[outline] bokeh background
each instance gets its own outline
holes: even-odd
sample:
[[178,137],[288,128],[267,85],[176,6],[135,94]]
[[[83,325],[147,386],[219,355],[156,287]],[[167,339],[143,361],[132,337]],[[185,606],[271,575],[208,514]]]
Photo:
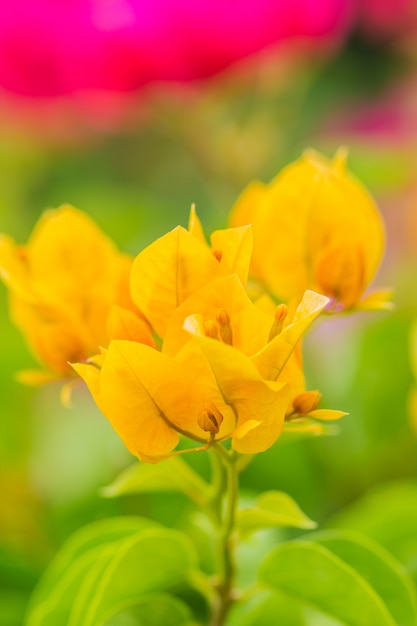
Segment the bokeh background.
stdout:
[[[24,243],[42,210],[68,202],[89,213],[123,250],[134,253],[179,223],[185,225],[193,202],[207,232],[226,225],[228,212],[242,189],[254,178],[267,181],[308,146],[331,156],[340,144],[349,146],[349,166],[375,196],[387,225],[387,253],[375,284],[394,288],[395,310],[389,313],[363,313],[319,323],[308,339],[305,352],[309,388],[323,391],[324,405],[349,412],[332,436],[281,443],[257,457],[242,475],[242,489],[247,497],[267,489],[285,489],[320,526],[344,526],[368,533],[388,548],[417,577],[417,419],[413,417],[411,396],[417,375],[417,348],[412,345],[412,331],[417,319],[417,8],[414,0],[304,0],[189,2],[117,0],[69,0],[63,4],[46,0],[17,1],[9,8],[0,2],[0,230]],[[6,289],[0,284],[0,626],[20,626],[31,590],[67,536],[86,523],[105,516],[133,513],[154,517],[172,526],[184,525],[190,506],[181,495],[164,494],[103,498],[99,491],[133,460],[85,392],[75,392],[71,408],[61,407],[58,387],[26,388],[15,381],[15,372],[33,366],[34,360],[8,318]],[[255,550],[241,555],[249,570],[255,564],[249,560],[262,551],[264,539],[255,539]],[[204,454],[189,460],[202,472],[209,471]]]

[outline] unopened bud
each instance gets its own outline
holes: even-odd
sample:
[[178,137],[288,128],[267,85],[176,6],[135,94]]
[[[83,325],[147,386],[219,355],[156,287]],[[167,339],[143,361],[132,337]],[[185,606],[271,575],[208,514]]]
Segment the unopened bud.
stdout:
[[216,434],[219,432],[220,426],[223,420],[223,416],[221,412],[214,405],[210,405],[201,412],[198,417],[198,424],[203,431],[213,433],[211,434]]
[[284,323],[288,313],[288,307],[285,303],[281,303],[283,304],[278,305],[275,312],[275,319],[273,323],[270,331],[269,340],[270,341],[275,337],[280,334],[283,328]]
[[294,412],[301,416],[306,415],[317,408],[320,403],[322,395],[318,390],[313,391],[307,391],[300,394],[294,399],[293,404]]
[[233,337],[231,325],[231,319],[229,313],[224,309],[220,309],[216,316],[216,320],[219,326],[219,333],[221,338],[223,342],[229,345],[233,345]]
[[212,320],[208,320],[204,322],[203,321],[203,326],[204,332],[206,336],[215,339],[219,339],[218,327],[216,323]]

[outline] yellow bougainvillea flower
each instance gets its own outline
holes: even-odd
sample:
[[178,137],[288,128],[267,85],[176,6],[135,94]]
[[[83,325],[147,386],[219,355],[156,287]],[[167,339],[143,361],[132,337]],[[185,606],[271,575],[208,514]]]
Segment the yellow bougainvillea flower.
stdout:
[[[214,281],[198,292],[178,309],[172,317],[164,344],[163,349],[173,355],[186,337],[177,329],[184,317],[191,309],[198,306],[203,314],[188,316],[184,322],[184,328],[200,338],[205,337],[219,340],[211,345],[211,350],[224,350],[219,345],[223,343],[231,345],[248,356],[264,380],[278,380],[289,388],[289,401],[286,412],[286,419],[291,422],[291,429],[294,430],[296,421],[298,430],[314,430],[318,432],[322,429],[316,420],[325,421],[338,419],[347,414],[341,411],[318,409],[321,396],[316,392],[306,392],[303,372],[300,340],[313,322],[329,302],[328,298],[311,291],[306,291],[294,314],[289,315],[287,306],[282,304],[275,308],[275,316],[261,310],[250,301],[236,277],[231,276]],[[225,332],[224,321],[228,322],[229,332]],[[219,309],[219,303],[225,308]],[[306,398],[313,398],[308,403]]]
[[[174,452],[181,435],[200,443],[202,447],[231,438],[233,448],[238,452],[251,454],[263,451],[273,445],[282,432],[286,415],[295,418],[293,400],[304,388],[291,378],[292,368],[286,370],[298,341],[329,300],[324,296],[307,292],[295,315],[286,325],[282,306],[277,308],[275,316],[268,315],[250,301],[240,280],[236,275],[218,277],[203,286],[175,309],[168,324],[161,352],[151,347],[128,341],[112,341],[108,349],[93,361],[73,364],[74,368],[87,384],[96,402],[132,453],[146,461],[156,461]],[[333,418],[341,416],[335,412]]]
[[27,244],[23,246],[18,245],[7,235],[0,236],[0,276],[9,289],[10,312],[12,319],[21,331],[32,350],[47,371],[22,372],[21,380],[34,384],[53,378],[66,377],[73,372],[67,361],[83,360],[97,353],[99,345],[107,345],[110,338],[128,338],[152,344],[152,339],[148,325],[131,301],[128,286],[128,278],[132,259],[127,255],[120,253],[110,239],[106,237],[88,216],[71,206],[64,206],[58,209],[45,212],[38,222]]
[[235,449],[245,452],[248,433],[254,432],[258,426],[267,432],[250,445],[250,452],[258,452],[270,446],[280,433],[288,401],[288,391],[282,384],[262,380],[255,367],[240,352],[231,350],[220,383],[216,377],[216,371],[208,362],[200,346],[194,341],[189,341],[174,358],[144,345],[126,341],[113,341],[104,353],[101,368],[88,364],[74,364],[75,369],[88,385],[96,402],[130,451],[144,461],[156,461],[168,455],[176,448],[181,434],[206,446],[213,442],[231,438]]
[[305,290],[310,289],[326,295],[332,300],[331,306],[337,310],[355,307],[370,308],[387,308],[388,291],[384,290],[364,297],[364,292],[374,277],[383,255],[385,242],[384,226],[376,205],[365,188],[346,168],[346,152],[341,148],[332,161],[313,151],[308,151],[297,161],[289,165],[269,184],[254,182],[243,193],[232,210],[230,222],[235,226],[251,223],[253,227],[254,245],[251,272],[275,297],[292,305],[299,302]]
[[164,337],[171,316],[176,309],[195,292],[215,278],[236,273],[245,284],[248,273],[252,248],[252,238],[250,226],[215,231],[211,236],[211,248],[205,240],[201,225],[192,208],[189,230],[179,226],[155,241],[137,255],[133,263],[130,280],[132,299],[145,315],[158,335]]
[[[273,380],[281,373],[299,341],[308,328],[329,302],[329,298],[308,290],[294,314],[288,316],[288,308],[284,304],[263,310],[250,300],[241,282],[235,274],[215,279],[197,291],[175,310],[168,324],[162,348],[164,353],[174,356],[188,340],[190,331],[196,335],[210,337],[229,344],[252,359],[264,379]],[[294,376],[294,393],[304,391],[304,379],[302,375],[301,361],[298,351],[295,357],[298,365],[292,369]],[[192,327],[186,320],[194,319]]]

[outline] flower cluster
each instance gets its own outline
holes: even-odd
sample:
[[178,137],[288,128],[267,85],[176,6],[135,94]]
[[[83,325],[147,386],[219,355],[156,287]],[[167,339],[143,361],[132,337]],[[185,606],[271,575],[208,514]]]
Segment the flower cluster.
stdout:
[[[268,449],[285,429],[320,431],[322,421],[340,418],[343,412],[319,409],[320,392],[307,390],[303,370],[300,340],[322,310],[334,310],[336,304],[349,308],[355,306],[373,275],[383,247],[383,230],[378,212],[364,189],[346,172],[339,156],[330,166],[319,156],[306,156],[286,170],[269,186],[254,184],[242,195],[232,214],[233,227],[213,232],[208,245],[199,219],[192,207],[188,229],[179,226],[149,245],[133,259],[119,252],[111,241],[81,212],[68,206],[44,214],[26,246],[20,247],[5,235],[0,240],[0,272],[10,291],[10,314],[47,371],[25,374],[26,381],[35,382],[53,377],[68,378],[74,370],[87,385],[98,406],[133,454],[150,463],[185,450],[176,450],[180,440],[188,439],[190,450],[202,449],[229,439],[235,451],[249,455]],[[247,280],[251,273],[269,290],[261,293]],[[285,301],[273,301],[271,293]]]

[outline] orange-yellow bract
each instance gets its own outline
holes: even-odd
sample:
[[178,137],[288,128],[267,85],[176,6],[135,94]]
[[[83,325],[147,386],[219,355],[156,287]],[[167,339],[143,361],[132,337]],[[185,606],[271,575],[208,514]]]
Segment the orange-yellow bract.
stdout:
[[382,219],[372,198],[359,181],[346,170],[346,152],[341,148],[331,162],[316,152],[308,151],[297,161],[289,165],[269,184],[257,182],[250,184],[240,197],[232,210],[231,225],[252,224],[254,240],[251,274],[274,296],[292,305],[299,302],[305,289],[312,289],[330,297],[335,310],[355,307],[370,308],[387,308],[387,292],[383,291],[363,297],[364,291],[372,280],[379,266],[384,250],[385,235]]
[[33,384],[54,378],[66,377],[73,373],[67,361],[84,360],[97,353],[99,345],[107,345],[110,338],[129,338],[147,343],[152,343],[149,327],[132,303],[128,288],[128,278],[132,259],[127,255],[120,253],[110,239],[106,237],[88,216],[71,206],[64,206],[56,210],[46,211],[39,220],[27,244],[23,246],[17,245],[10,237],[3,235],[0,239],[0,276],[8,287],[11,318],[21,331],[32,350],[46,370],[22,372],[21,380]]
[[[235,451],[250,454],[260,452],[271,446],[282,432],[286,415],[294,412],[292,405],[295,396],[299,394],[299,371],[290,367],[293,350],[303,334],[328,302],[328,298],[308,291],[293,317],[278,328],[277,321],[286,316],[266,313],[250,301],[242,281],[234,271],[238,266],[242,271],[248,258],[247,229],[230,229],[213,235],[215,252],[192,230],[177,228],[155,242],[138,255],[132,267],[131,287],[134,300],[163,338],[161,350],[129,341],[114,341],[91,363],[74,363],[73,367],[86,382],[96,402],[132,453],[143,460],[155,461],[172,453],[183,435],[205,447],[230,438]],[[341,417],[340,412],[327,412],[325,419]],[[293,388],[293,370],[298,376]],[[237,245],[225,245],[229,238]],[[230,259],[224,265],[223,257]]]

